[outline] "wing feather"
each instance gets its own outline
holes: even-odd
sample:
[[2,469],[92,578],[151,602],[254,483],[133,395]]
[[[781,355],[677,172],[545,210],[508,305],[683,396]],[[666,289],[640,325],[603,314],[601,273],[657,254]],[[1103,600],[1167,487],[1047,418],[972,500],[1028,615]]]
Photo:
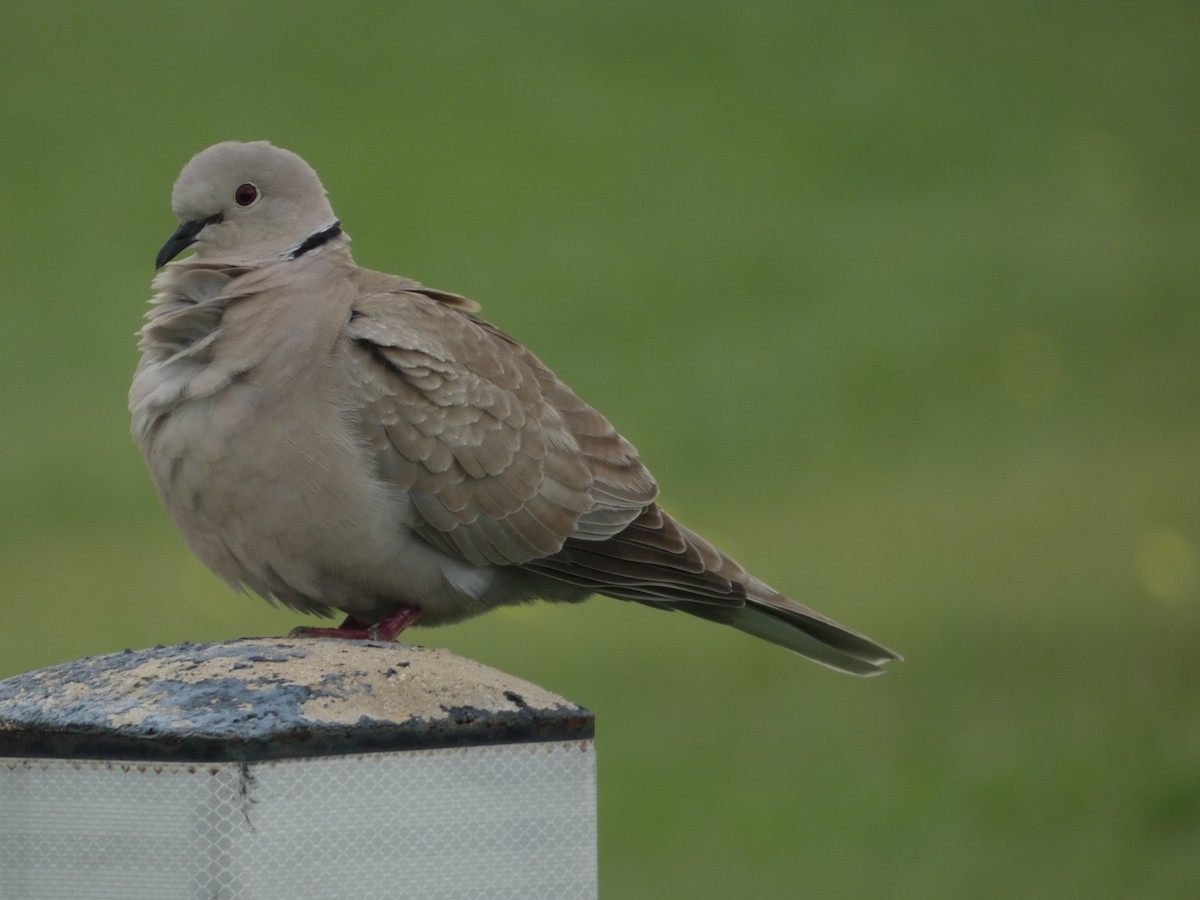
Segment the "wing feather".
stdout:
[[631,445],[600,415],[569,390],[535,356],[493,326],[473,316],[462,303],[447,303],[441,295],[408,281],[390,286],[371,273],[370,290],[358,298],[348,325],[351,398],[364,443],[375,458],[379,475],[409,494],[417,519],[413,527],[434,545],[475,564],[518,565],[557,554],[569,540],[601,541],[621,532],[653,502],[658,490]]

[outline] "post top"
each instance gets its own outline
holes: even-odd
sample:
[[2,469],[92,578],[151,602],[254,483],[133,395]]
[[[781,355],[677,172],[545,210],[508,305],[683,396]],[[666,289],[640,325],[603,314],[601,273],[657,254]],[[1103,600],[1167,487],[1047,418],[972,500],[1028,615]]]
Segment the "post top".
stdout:
[[124,759],[143,761],[245,761],[457,746],[590,739],[595,731],[591,712],[530,683],[440,649],[366,641],[302,638],[250,638],[113,653],[56,665],[0,681],[0,757],[34,757]]

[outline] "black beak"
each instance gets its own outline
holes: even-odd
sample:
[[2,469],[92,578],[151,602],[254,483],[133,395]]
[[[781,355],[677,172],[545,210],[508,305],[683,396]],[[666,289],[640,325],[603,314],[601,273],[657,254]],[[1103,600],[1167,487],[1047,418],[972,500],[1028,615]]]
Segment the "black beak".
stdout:
[[224,218],[220,213],[203,220],[195,220],[182,223],[176,230],[160,250],[156,258],[156,268],[160,268],[173,259],[180,253],[195,242],[202,229],[208,225],[218,223]]

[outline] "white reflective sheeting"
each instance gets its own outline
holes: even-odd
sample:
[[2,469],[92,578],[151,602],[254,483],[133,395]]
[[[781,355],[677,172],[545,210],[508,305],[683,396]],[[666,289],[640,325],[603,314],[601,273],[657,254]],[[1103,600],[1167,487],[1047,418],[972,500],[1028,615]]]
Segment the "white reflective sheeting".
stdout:
[[565,900],[596,897],[595,755],[591,740],[495,745],[246,763],[137,763],[83,760],[0,759],[0,897],[4,900],[284,900],[346,900],[350,898],[495,898]]

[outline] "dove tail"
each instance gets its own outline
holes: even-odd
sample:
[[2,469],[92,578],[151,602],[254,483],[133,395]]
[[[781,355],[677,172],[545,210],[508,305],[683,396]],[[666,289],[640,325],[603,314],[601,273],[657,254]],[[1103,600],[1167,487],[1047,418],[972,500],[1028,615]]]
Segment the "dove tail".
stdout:
[[887,662],[902,659],[900,655],[878,643],[839,624],[778,593],[757,579],[751,578],[747,591],[747,603],[738,607],[723,607],[706,604],[675,604],[674,608],[706,619],[724,624],[773,643],[832,669],[861,676],[881,675]]
[[747,573],[741,566],[706,540],[675,521],[655,504],[649,505],[626,529],[606,540],[568,539],[560,553],[527,563],[525,568],[590,591],[663,609],[678,610],[746,632],[839,671],[866,676],[882,673],[885,662],[901,659],[895,652],[788,598]]

